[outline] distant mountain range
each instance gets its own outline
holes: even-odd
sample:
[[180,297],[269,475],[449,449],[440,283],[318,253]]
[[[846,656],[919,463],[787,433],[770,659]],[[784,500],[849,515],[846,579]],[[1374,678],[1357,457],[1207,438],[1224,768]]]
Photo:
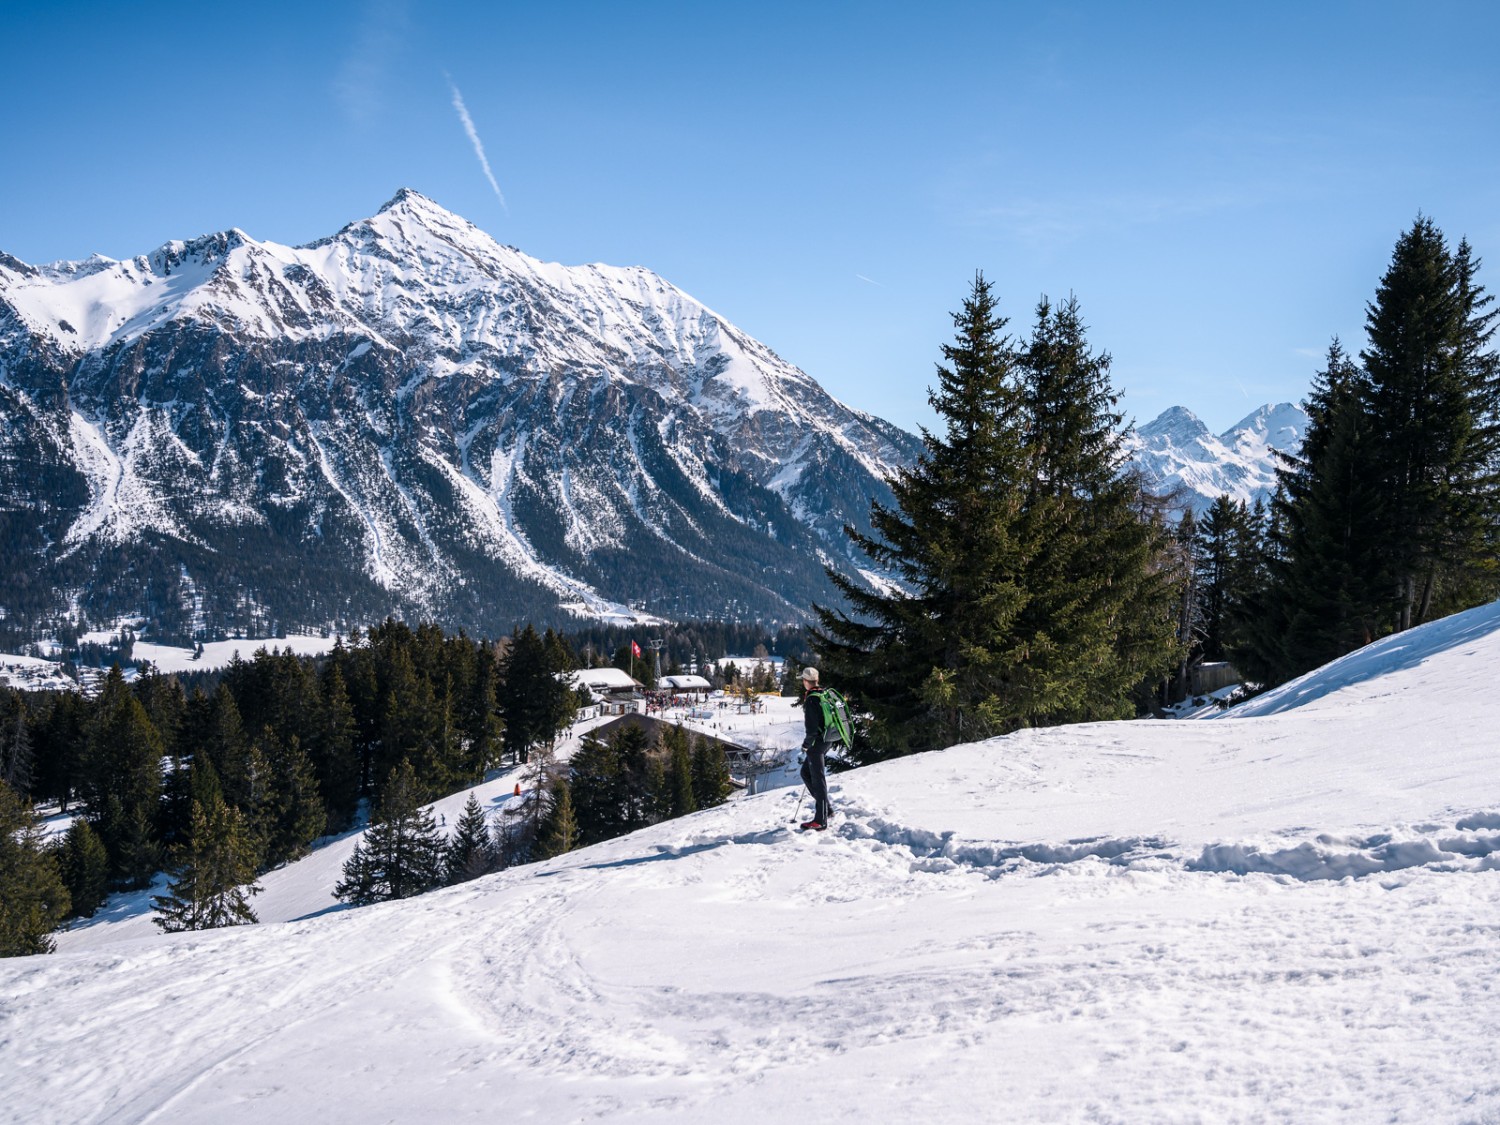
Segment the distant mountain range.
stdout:
[[[891,502],[885,478],[919,454],[917,437],[833,399],[811,378],[663,279],[645,269],[547,264],[504,245],[416,192],[403,189],[374,216],[301,248],[258,241],[237,229],[167,246],[125,262],[100,257],[34,267],[0,252],[0,641],[138,614],[163,639],[355,624],[397,613],[494,634],[521,620],[657,617],[789,621],[834,598],[825,563],[860,581],[865,560],[851,549],[843,525],[867,529],[871,501]],[[1135,454],[1154,480],[1248,497],[1269,482],[1269,449],[1293,446],[1300,410],[1266,407],[1217,440],[1180,408],[1141,428]]]
[[1180,406],[1169,408],[1154,420],[1137,428],[1128,441],[1132,458],[1158,492],[1180,493],[1185,504],[1201,514],[1220,494],[1252,505],[1256,499],[1268,500],[1275,487],[1276,452],[1295,453],[1300,447],[1309,419],[1302,407],[1288,403],[1260,407],[1222,434],[1215,436],[1192,412]]

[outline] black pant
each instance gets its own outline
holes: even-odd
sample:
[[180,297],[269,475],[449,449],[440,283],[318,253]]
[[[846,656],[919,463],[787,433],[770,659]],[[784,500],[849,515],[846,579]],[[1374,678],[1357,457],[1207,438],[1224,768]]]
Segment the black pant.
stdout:
[[829,819],[830,811],[825,765],[825,748],[820,746],[806,752],[801,769],[801,776],[815,802],[814,820],[826,825]]

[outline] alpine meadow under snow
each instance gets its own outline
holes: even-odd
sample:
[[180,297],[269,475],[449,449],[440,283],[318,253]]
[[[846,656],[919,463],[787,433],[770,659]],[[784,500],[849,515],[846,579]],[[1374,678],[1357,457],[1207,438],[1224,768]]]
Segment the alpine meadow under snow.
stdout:
[[1210,721],[1109,723],[1036,730],[838,775],[830,832],[794,833],[791,790],[756,796],[590,848],[407,901],[216,932],[152,937],[0,963],[0,1116],[12,1121],[632,1119],[738,1122],[824,1118],[869,1121],[1328,1121],[1479,1122],[1500,1120],[1500,802],[1493,765],[1500,704],[1490,679],[1500,657],[1500,605],[1490,604],[1381,641]]

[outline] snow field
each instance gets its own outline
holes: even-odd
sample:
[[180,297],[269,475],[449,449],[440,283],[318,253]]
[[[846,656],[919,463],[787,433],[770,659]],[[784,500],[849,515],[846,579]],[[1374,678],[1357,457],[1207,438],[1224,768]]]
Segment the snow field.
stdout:
[[1500,874],[1494,859],[1500,816],[1493,747],[1500,706],[1488,683],[1500,652],[1500,607],[1489,606],[1374,647],[1259,702],[1268,715],[1201,722],[1104,724],[1030,732],[836,776],[829,832],[793,832],[793,791],[769,792],[549,861],[403,902],[209,934],[147,937],[0,964],[0,1119],[20,1121],[525,1119],[756,1122],[784,1119],[1073,1122],[1500,1122]]

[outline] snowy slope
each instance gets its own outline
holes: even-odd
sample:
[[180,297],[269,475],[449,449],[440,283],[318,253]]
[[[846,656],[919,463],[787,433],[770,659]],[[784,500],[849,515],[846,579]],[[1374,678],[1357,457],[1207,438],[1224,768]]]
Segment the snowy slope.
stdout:
[[808,1116],[866,1121],[1092,1121],[1483,1122],[1500,1120],[1500,930],[1500,787],[1493,764],[1500,703],[1489,681],[1500,657],[1500,606],[1491,605],[1391,640],[1213,722],[1101,724],[1034,732],[845,774],[836,781],[833,830],[821,835],[788,832],[792,793],[773,793],[417,900],[234,931],[143,940],[0,964],[0,1117],[17,1121],[526,1119],[763,1122]]

